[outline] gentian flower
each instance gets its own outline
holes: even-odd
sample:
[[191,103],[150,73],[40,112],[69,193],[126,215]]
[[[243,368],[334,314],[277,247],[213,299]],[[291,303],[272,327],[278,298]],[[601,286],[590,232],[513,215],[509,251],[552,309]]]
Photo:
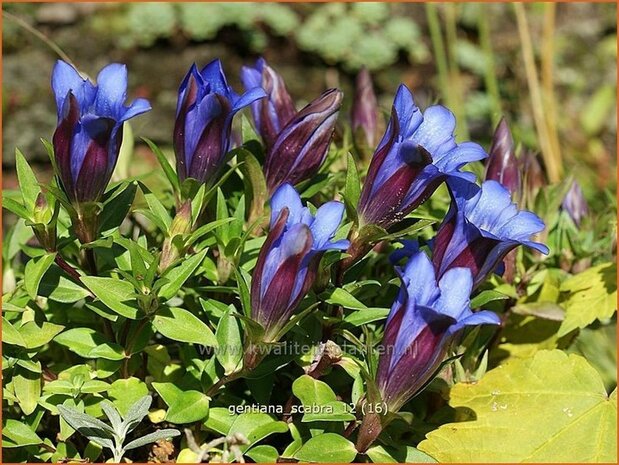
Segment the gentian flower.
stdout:
[[532,212],[519,210],[511,200],[510,193],[497,181],[486,181],[480,186],[463,180],[453,179],[448,181],[448,185],[452,199],[450,208],[438,231],[433,244],[433,261],[438,277],[444,276],[450,269],[457,267],[468,267],[474,276],[474,287],[478,286],[494,270],[505,255],[519,245],[525,245],[545,254],[549,254],[549,249],[545,245],[531,240],[531,236],[543,230],[544,222]]
[[312,286],[316,277],[319,261],[326,250],[345,250],[349,244],[348,240],[331,241],[342,219],[344,208],[342,203],[335,201],[327,202],[318,209],[315,216],[310,213],[309,209],[303,206],[299,195],[291,185],[283,184],[274,194],[271,200],[271,215],[270,230],[259,254],[252,280],[251,293],[251,317],[265,329],[264,342],[275,342],[278,338],[278,333],[287,322],[300,302]]
[[152,109],[146,99],[137,99],[129,106],[125,106],[127,86],[127,67],[121,64],[111,64],[102,69],[98,75],[96,85],[83,78],[74,67],[63,61],[57,61],[52,73],[51,83],[57,106],[58,124],[53,137],[54,153],[62,186],[70,201],[75,204],[99,200],[109,182],[116,165],[122,139],[123,123],[131,118]]
[[267,152],[265,167],[265,173],[268,188],[271,193],[281,185],[285,183],[295,184],[310,178],[316,174],[326,157],[334,130],[343,95],[341,91],[331,88],[298,112],[294,116],[279,133],[276,140]]
[[368,147],[374,147],[377,136],[377,129],[379,109],[377,99],[374,90],[371,76],[367,68],[363,67],[358,74],[355,83],[355,94],[351,110],[351,117],[352,129],[354,134],[362,134]]
[[487,161],[485,180],[494,180],[502,184],[512,195],[515,200],[519,199],[521,186],[520,171],[514,149],[514,142],[509,127],[503,117],[498,124],[492,139],[492,143]]
[[266,93],[267,97],[252,103],[251,108],[252,115],[256,129],[263,139],[267,148],[272,146],[281,130],[292,118],[297,113],[293,102],[286,88],[283,78],[260,57],[254,67],[242,67],[241,74],[241,80],[246,89],[262,87]]
[[574,180],[562,202],[562,209],[566,211],[576,226],[579,226],[582,220],[588,213],[588,205],[581,188],[577,181]]
[[[464,327],[486,324],[499,325],[501,320],[495,313],[487,311],[472,312],[470,308],[470,296],[473,284],[472,272],[465,268],[453,268],[438,279],[431,262],[424,252],[416,252],[403,268],[396,267],[402,283],[399,293],[391,308],[386,324],[376,378],[379,393],[389,412],[396,412],[425,386],[437,372],[447,355],[452,343]],[[370,415],[363,419],[356,448],[363,453],[376,438],[381,430],[380,418]]]
[[426,200],[447,177],[458,177],[470,180],[475,180],[474,174],[458,171],[466,163],[482,159],[487,156],[483,149],[477,144],[470,142],[456,144],[453,133],[455,128],[455,119],[453,114],[443,106],[438,105],[427,108],[423,114],[414,103],[412,94],[405,85],[400,85],[393,104],[391,118],[386,131],[373,156],[361,194],[358,207],[361,224],[374,224],[387,229],[397,223]]
[[192,178],[201,183],[211,182],[219,172],[230,146],[232,118],[238,111],[266,95],[262,89],[257,87],[250,89],[244,94],[240,96],[233,91],[227,82],[220,60],[214,60],[203,68],[200,73],[194,63],[190,69],[180,86],[179,91],[174,132],[174,146],[176,157],[178,177],[182,180]]

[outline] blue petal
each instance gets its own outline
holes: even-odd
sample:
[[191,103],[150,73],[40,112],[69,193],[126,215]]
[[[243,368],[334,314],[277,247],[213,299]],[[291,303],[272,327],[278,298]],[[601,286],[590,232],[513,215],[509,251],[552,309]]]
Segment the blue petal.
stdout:
[[228,84],[223,70],[221,61],[219,59],[215,59],[204,67],[200,73],[203,79],[210,85],[211,91],[219,94],[229,99],[233,96],[233,94]]
[[92,83],[86,79],[82,78],[75,68],[62,60],[58,60],[55,65],[52,74],[51,83],[57,105],[58,117],[61,118],[65,100],[70,90],[76,98],[82,113],[85,112],[92,103],[96,90]]
[[443,106],[435,105],[426,109],[423,115],[423,121],[413,136],[413,140],[432,154],[433,158],[456,147],[455,140],[453,134],[456,123],[454,114]]
[[316,211],[315,219],[310,226],[313,235],[315,248],[322,248],[334,235],[342,219],[344,211],[344,205],[340,202],[332,201],[324,204]]
[[246,92],[241,96],[233,103],[232,112],[234,113],[249,105],[255,101],[267,96],[266,92],[260,87],[254,87]]
[[403,280],[410,298],[414,299],[417,304],[432,307],[439,295],[439,289],[437,285],[434,268],[428,256],[423,252],[419,252],[411,257],[409,261],[405,266],[403,270]]
[[447,271],[442,277],[439,282],[441,293],[435,307],[438,311],[453,318],[457,321],[470,308],[470,296],[473,285],[473,277],[471,271],[467,268],[454,268]]
[[444,152],[433,157],[433,164],[439,168],[444,173],[449,173],[458,170],[467,163],[481,160],[487,158],[488,155],[480,145],[472,142],[464,142],[448,152]]
[[346,239],[342,239],[342,240],[335,241],[333,242],[329,242],[323,246],[321,250],[346,250],[348,249],[350,245],[350,241]]
[[398,88],[393,104],[396,110],[399,124],[400,135],[401,139],[409,139],[417,129],[424,119],[419,108],[415,105],[413,96],[409,89],[402,83]]
[[113,63],[103,68],[100,72],[97,78],[97,93],[95,101],[95,110],[97,115],[112,118],[118,121],[122,117],[123,111],[123,104],[126,99],[127,83],[127,69],[126,65]]
[[261,87],[262,81],[262,72],[255,67],[242,66],[240,74],[240,78],[246,90],[248,90],[257,87]]
[[287,183],[280,186],[271,197],[270,206],[271,204],[271,228],[274,225],[280,213],[284,207],[288,207],[289,213],[287,224],[289,225],[300,222],[304,208],[299,195],[292,185]]
[[151,105],[147,100],[142,98],[138,98],[126,109],[120,120],[122,122],[126,121],[140,114],[147,112],[152,109]]
[[453,333],[461,329],[466,326],[476,326],[485,324],[500,325],[501,321],[498,315],[493,312],[489,311],[481,311],[472,314],[458,322],[457,324],[452,326],[449,331]]
[[206,84],[204,80],[198,71],[196,64],[194,63],[190,68],[184,78],[179,87],[177,104],[176,115],[178,116],[182,105],[184,101],[184,95],[186,90],[189,83],[190,78],[193,76],[198,86],[198,93],[196,101],[201,101],[204,95]]

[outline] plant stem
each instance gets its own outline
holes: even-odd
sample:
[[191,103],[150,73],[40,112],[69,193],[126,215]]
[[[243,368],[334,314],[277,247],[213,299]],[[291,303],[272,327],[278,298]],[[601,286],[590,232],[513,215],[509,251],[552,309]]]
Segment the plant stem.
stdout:
[[556,101],[554,91],[554,46],[556,7],[555,3],[544,3],[544,14],[542,44],[541,49],[541,79],[543,95],[545,107],[544,115],[548,130],[549,140],[555,155],[558,159],[559,166],[562,166],[559,139],[557,128],[557,122]]
[[534,119],[537,133],[538,141],[546,167],[548,177],[551,183],[555,183],[561,180],[562,172],[562,165],[560,153],[554,151],[544,113],[546,111],[540,88],[528,22],[525,9],[522,3],[513,3],[519,32],[527,82],[529,89]]
[[61,257],[57,251],[56,252],[55,261],[58,266],[70,276],[76,280],[81,283],[81,277],[79,273],[68,263]]
[[426,3],[426,12],[429,29],[434,53],[435,61],[438,73],[439,86],[445,97],[448,106],[452,105],[448,82],[448,66],[438,13],[436,6],[432,3]]
[[445,4],[447,50],[450,81],[450,86],[452,105],[452,109],[456,117],[457,126],[462,139],[469,140],[469,135],[468,126],[466,122],[466,116],[464,108],[463,99],[464,90],[458,66],[456,50],[456,45],[458,41],[457,32],[456,6],[453,2]]
[[127,320],[123,329],[123,333],[121,339],[125,348],[125,358],[123,362],[123,370],[122,368],[123,378],[125,379],[129,378],[128,367],[130,360],[132,356],[132,351],[137,337],[141,332],[150,320],[147,316],[140,321],[140,322],[134,333],[133,337],[129,341],[128,339],[130,323],[133,320]]
[[486,63],[484,77],[486,89],[491,99],[492,110],[491,121],[494,126],[502,114],[502,108],[499,87],[495,72],[495,68],[494,55],[491,41],[490,30],[487,15],[482,12],[478,15],[478,28],[480,44],[485,55]]
[[72,61],[69,57],[58,45],[37,29],[33,27],[21,18],[8,12],[3,10],[2,14],[5,18],[9,19],[38,38],[47,45],[61,58],[66,62],[73,65]]

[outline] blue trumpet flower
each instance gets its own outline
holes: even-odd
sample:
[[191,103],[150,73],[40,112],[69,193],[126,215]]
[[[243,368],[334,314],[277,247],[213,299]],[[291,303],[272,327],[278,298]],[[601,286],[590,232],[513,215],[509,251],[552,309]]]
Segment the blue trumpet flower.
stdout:
[[342,219],[344,208],[342,203],[335,201],[327,202],[318,209],[314,217],[307,207],[303,207],[299,194],[290,184],[283,184],[273,195],[271,201],[271,220],[269,233],[259,254],[252,281],[251,294],[251,317],[265,329],[264,342],[276,342],[280,331],[314,283],[320,258],[328,250],[344,250],[350,245],[347,240],[331,241]]
[[428,107],[423,114],[415,105],[412,94],[406,86],[400,85],[394,100],[391,117],[388,127],[372,158],[366,179],[363,186],[358,206],[361,224],[376,224],[386,229],[397,223],[427,199],[443,181],[450,177],[457,177],[469,180],[475,180],[473,173],[459,171],[466,163],[483,159],[487,155],[479,145],[471,142],[456,144],[454,137],[455,117],[449,110],[439,105]]
[[283,78],[260,57],[254,67],[243,66],[241,72],[241,80],[246,89],[261,87],[265,90],[267,97],[251,104],[252,115],[256,129],[263,139],[267,148],[272,146],[281,130],[292,118],[297,113],[293,102],[286,88]]
[[[438,279],[431,262],[424,252],[415,252],[403,268],[396,267],[402,283],[398,296],[392,306],[386,323],[376,377],[376,383],[382,400],[386,405],[389,412],[396,412],[425,386],[438,371],[454,341],[465,327],[487,324],[498,325],[501,321],[495,313],[487,311],[472,312],[470,308],[470,295],[473,284],[471,272],[465,268],[453,268]],[[358,435],[357,450],[363,452],[372,444],[382,429],[380,416],[371,414],[365,416]]]
[[111,64],[100,70],[96,85],[81,77],[74,67],[63,61],[57,61],[52,73],[51,84],[57,105],[58,123],[53,138],[54,153],[59,176],[64,190],[71,201],[75,203],[97,201],[104,192],[116,165],[122,139],[123,123],[133,117],[150,110],[150,104],[144,99],[137,99],[129,106],[124,105],[127,95],[127,67],[121,64]]
[[500,318],[492,312],[484,311],[473,313],[470,308],[470,296],[473,284],[472,272],[465,268],[452,268],[439,279],[436,275],[432,263],[424,252],[416,252],[403,268],[397,268],[402,284],[399,294],[391,309],[386,323],[384,339],[382,343],[383,351],[379,359],[377,375],[377,384],[383,400],[391,411],[396,411],[413,396],[417,393],[436,372],[444,358],[454,337],[464,327],[485,324],[500,324]]
[[496,181],[485,181],[481,186],[458,179],[451,179],[448,183],[452,201],[449,211],[439,229],[433,245],[433,262],[438,276],[442,276],[455,267],[465,267],[470,269],[474,277],[474,287],[478,286],[486,277],[496,269],[500,262],[511,250],[520,245],[528,246],[544,254],[549,254],[549,249],[545,245],[531,240],[531,236],[542,231],[544,227],[543,221],[533,213],[528,211],[520,211],[512,201],[509,191]]
[[199,72],[194,63],[179,88],[174,135],[174,146],[176,157],[178,175],[181,180],[192,178],[203,184],[212,181],[220,171],[230,146],[232,118],[240,110],[266,95],[263,89],[257,87],[250,89],[243,95],[236,94],[227,83],[220,60],[214,60]]

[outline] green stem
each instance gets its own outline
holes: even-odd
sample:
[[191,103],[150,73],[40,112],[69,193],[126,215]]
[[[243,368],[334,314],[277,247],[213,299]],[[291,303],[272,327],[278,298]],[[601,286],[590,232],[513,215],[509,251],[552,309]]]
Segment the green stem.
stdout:
[[492,121],[493,127],[502,115],[502,107],[498,81],[496,77],[494,55],[491,40],[490,28],[486,14],[481,13],[478,17],[478,28],[480,44],[484,52],[486,59],[486,63],[484,77],[486,89],[491,98],[492,112]]
[[456,50],[457,39],[457,30],[456,5],[452,3],[445,4],[446,20],[446,32],[448,60],[450,79],[450,88],[452,91],[452,109],[456,117],[458,131],[462,139],[469,140],[469,133],[463,101],[464,90],[458,66]]
[[436,5],[432,3],[426,3],[426,12],[430,35],[433,48],[435,61],[438,73],[439,86],[441,91],[444,95],[448,106],[452,105],[448,82],[449,82],[447,58],[445,53],[445,49],[443,41],[440,22]]

